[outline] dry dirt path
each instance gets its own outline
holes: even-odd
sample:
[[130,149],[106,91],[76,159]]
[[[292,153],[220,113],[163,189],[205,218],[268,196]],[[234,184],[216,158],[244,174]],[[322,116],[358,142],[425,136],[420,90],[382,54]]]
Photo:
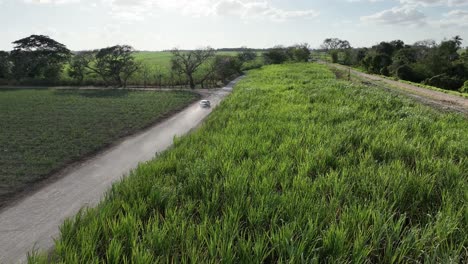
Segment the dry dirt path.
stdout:
[[[432,90],[401,82],[388,79],[375,75],[368,74],[352,69],[351,70],[351,74],[364,81],[370,81],[374,85],[381,87],[398,91],[407,95],[425,104],[444,110],[454,111],[468,115],[468,98]],[[334,67],[345,71],[349,71],[349,67],[335,64],[328,64],[330,67]]]
[[57,180],[0,212],[0,263],[5,264],[25,262],[27,253],[33,249],[46,250],[53,246],[53,239],[59,235],[59,226],[65,219],[74,215],[82,208],[95,206],[99,202],[103,195],[114,182],[119,180],[126,174],[140,163],[153,159],[156,152],[162,152],[172,145],[174,136],[182,136],[198,126],[226,96],[230,94],[234,85],[240,78],[230,83],[226,88],[208,91],[204,98],[211,101],[213,108],[201,108],[198,103],[193,104],[181,112],[143,132],[126,139],[119,144],[73,168],[69,170]]

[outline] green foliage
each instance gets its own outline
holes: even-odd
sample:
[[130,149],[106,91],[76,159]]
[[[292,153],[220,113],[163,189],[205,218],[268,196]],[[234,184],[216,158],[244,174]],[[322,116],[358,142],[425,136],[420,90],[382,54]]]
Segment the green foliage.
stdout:
[[246,48],[243,48],[242,51],[237,54],[237,58],[243,63],[250,62],[256,60],[257,56],[257,54],[254,50]]
[[346,40],[342,40],[338,38],[326,38],[321,46],[322,49],[327,50],[339,50],[350,49],[351,47],[350,43]]
[[67,71],[69,76],[74,79],[78,81],[78,84],[82,84],[84,79],[86,75],[90,73],[90,70],[88,69],[89,65],[93,60],[93,56],[94,56],[93,52],[80,52],[72,57],[69,64],[68,71]]
[[332,63],[338,63],[339,59],[339,52],[335,50],[334,50],[330,52]]
[[288,47],[278,46],[270,49],[263,53],[265,64],[281,64],[287,62],[308,62],[311,57],[310,46],[306,43],[302,43],[304,44],[299,44]]
[[0,79],[7,79],[10,77],[11,71],[11,65],[9,53],[4,51],[0,51]]
[[171,60],[171,69],[174,73],[179,74],[184,74],[189,81],[190,86],[193,90],[196,86],[194,75],[200,69],[202,65],[210,61],[216,54],[215,50],[210,47],[205,47],[207,48],[189,51],[181,51],[177,49],[173,49],[171,52],[173,56]]
[[390,76],[390,72],[387,65],[386,67],[384,67],[380,70],[380,74],[386,76]]
[[464,85],[460,90],[460,92],[464,93],[468,93],[468,80],[466,81],[465,81]]
[[101,91],[83,90],[14,90],[0,89],[0,118],[3,124],[0,135],[0,207],[13,194],[48,176],[51,172],[56,171],[66,165],[100,149],[118,139],[141,129],[157,121],[173,111],[184,107],[198,97],[192,93],[182,92],[135,92],[112,90]]
[[467,119],[455,114],[440,113],[402,97],[381,90],[338,81],[325,66],[313,64],[288,64],[268,67],[253,71],[238,85],[231,96],[218,107],[199,130],[188,136],[175,140],[175,146],[153,161],[141,166],[110,190],[105,199],[97,208],[84,211],[63,225],[53,253],[55,262],[70,263],[132,262],[142,259],[152,263],[402,263],[463,263],[467,261],[468,233],[468,165],[467,158],[468,148]]
[[273,47],[275,48],[270,49],[264,53],[263,54],[264,59],[266,64],[281,64],[285,62],[289,59],[286,48],[279,46]]
[[124,45],[118,45],[101,49],[94,54],[92,54],[92,60],[87,63],[86,54],[83,60],[78,60],[78,64],[84,63],[86,69],[88,69],[99,75],[107,85],[115,85],[119,87],[126,87],[129,79],[140,68],[140,64],[135,61],[133,54],[135,51],[132,46]]
[[302,44],[300,44],[289,47],[287,52],[291,61],[300,62],[308,62],[310,58],[311,54],[309,45],[306,43]]
[[58,80],[64,63],[67,62],[71,55],[71,52],[62,44],[46,36],[40,35],[31,35],[31,36],[12,42],[15,46],[10,55],[13,65],[12,69],[15,79],[20,80],[26,78],[33,78],[44,79],[53,82]]
[[412,81],[416,81],[415,73],[414,72],[412,68],[408,65],[405,64],[401,66],[396,70],[396,75],[399,79],[403,80]]
[[453,39],[443,41],[439,44],[432,40],[426,40],[417,42],[413,45],[406,45],[403,41],[399,40],[388,42],[382,42],[374,46],[370,49],[355,49],[343,52],[338,52],[345,57],[341,60],[335,55],[333,62],[338,62],[345,65],[352,65],[356,67],[363,67],[368,72],[388,76],[392,75],[400,79],[418,83],[424,81],[425,84],[451,90],[458,90],[462,85],[464,80],[468,79],[468,55],[460,52],[462,40],[459,36],[455,36]]
[[425,80],[423,84],[438,87],[449,90],[456,91],[460,89],[463,86],[464,80],[459,78],[450,76],[446,74],[440,74],[429,79]]
[[242,65],[243,65],[242,61],[237,58],[238,57],[228,56],[223,56],[219,55],[215,57],[214,65],[216,78],[216,79],[221,81],[225,83],[229,81],[242,74]]

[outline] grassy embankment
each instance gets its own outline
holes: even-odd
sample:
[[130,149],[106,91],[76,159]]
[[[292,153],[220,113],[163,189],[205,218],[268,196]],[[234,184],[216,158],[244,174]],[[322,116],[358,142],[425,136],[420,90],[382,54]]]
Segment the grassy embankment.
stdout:
[[131,92],[120,90],[92,91],[62,90],[13,90],[0,90],[0,118],[2,125],[0,136],[0,207],[16,192],[29,188],[31,184],[39,181],[47,177],[53,172],[72,162],[100,149],[121,137],[133,133],[182,108],[199,97],[195,94],[187,92]]
[[[175,141],[175,146],[155,160],[141,166],[110,190],[105,199],[97,208],[84,211],[61,227],[61,237],[57,240],[52,261],[74,263],[120,262],[147,263],[159,262],[226,263],[324,262],[335,263],[393,263],[406,262],[443,263],[468,261],[468,121],[460,115],[442,113],[404,98],[376,89],[335,80],[334,75],[323,65],[296,64],[269,67],[251,72],[237,87],[234,93],[221,105],[197,132]],[[44,258],[30,258],[31,262],[46,262]]]

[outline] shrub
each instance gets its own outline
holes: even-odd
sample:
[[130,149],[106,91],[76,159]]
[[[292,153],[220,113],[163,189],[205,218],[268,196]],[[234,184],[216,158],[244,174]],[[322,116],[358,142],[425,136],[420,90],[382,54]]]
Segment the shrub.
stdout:
[[265,61],[266,64],[281,64],[287,61],[288,60],[288,56],[284,47],[278,46],[269,50],[263,54]]
[[261,68],[263,65],[262,61],[254,60],[256,61],[252,61],[246,62],[242,65],[242,71],[247,71],[249,70]]
[[339,55],[337,51],[332,51],[330,55],[331,55],[332,61],[332,63],[338,63],[339,57]]
[[404,65],[399,67],[398,67],[396,71],[396,76],[400,79],[410,81],[416,81],[415,74],[413,70],[410,66],[406,65]]
[[468,93],[468,80],[466,81],[465,81],[464,85],[460,90],[460,92],[464,93]]
[[388,67],[384,67],[380,70],[380,74],[385,76],[389,76],[390,74]]
[[424,81],[424,84],[427,85],[438,87],[444,89],[451,90],[455,90],[453,91],[459,90],[460,87],[463,86],[463,80],[460,79],[455,77],[449,76],[446,74],[441,74],[433,77]]

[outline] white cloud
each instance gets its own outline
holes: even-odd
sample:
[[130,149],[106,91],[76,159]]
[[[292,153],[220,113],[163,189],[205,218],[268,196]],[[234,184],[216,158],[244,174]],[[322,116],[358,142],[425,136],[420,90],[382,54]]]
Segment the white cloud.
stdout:
[[314,10],[309,10],[289,11],[273,7],[266,1],[252,1],[230,0],[221,0],[219,1],[215,1],[214,8],[214,14],[221,16],[239,16],[245,19],[252,19],[256,18],[263,19],[265,18],[277,21],[281,21],[286,20],[291,18],[304,17],[316,17],[320,13]]
[[346,0],[349,2],[369,2],[373,3],[385,1],[383,0]]
[[466,10],[453,10],[449,12],[444,14],[444,19],[440,20],[437,24],[442,27],[447,28],[447,27],[454,28],[464,27],[468,27],[468,11]]
[[25,0],[23,1],[27,3],[40,4],[61,4],[76,3],[81,1],[79,0]]
[[[125,20],[142,20],[156,12],[162,10],[179,12],[183,15],[196,17],[211,16],[236,16],[245,19],[268,19],[276,21],[283,21],[288,19],[306,17],[315,17],[319,15],[319,12],[312,10],[286,10],[275,7],[267,0],[173,0],[100,0],[100,3],[108,8],[111,15],[117,18]],[[23,0],[27,3],[46,4],[63,4],[81,1],[79,0]],[[85,0],[80,2],[87,1],[91,4],[97,4],[89,0]]]
[[361,21],[369,23],[374,23],[392,25],[421,25],[426,24],[426,15],[420,11],[415,8],[407,6],[401,7],[395,7],[391,9],[385,10],[372,15],[366,16],[361,17]]
[[468,0],[400,0],[400,3],[407,5],[422,6],[457,6],[468,5]]

